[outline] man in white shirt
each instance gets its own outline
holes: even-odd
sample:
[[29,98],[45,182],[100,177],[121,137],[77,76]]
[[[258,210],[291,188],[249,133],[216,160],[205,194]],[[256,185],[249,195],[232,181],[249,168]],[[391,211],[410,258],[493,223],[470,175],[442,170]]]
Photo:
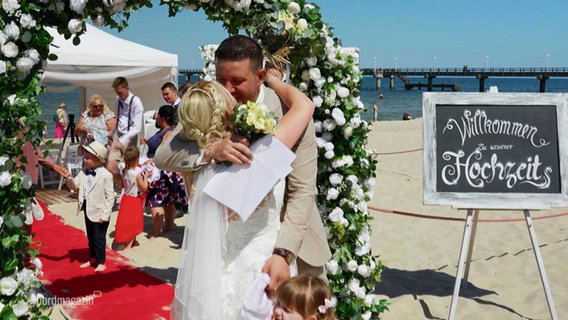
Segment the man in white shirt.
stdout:
[[113,82],[112,86],[117,96],[117,124],[114,136],[114,140],[111,146],[107,162],[107,169],[113,174],[114,182],[120,185],[121,178],[118,169],[118,162],[123,159],[123,152],[128,146],[137,144],[139,134],[141,133],[144,108],[141,99],[133,94],[129,89],[129,85],[127,79],[123,77],[117,77]]
[[169,104],[177,111],[178,106],[181,101],[181,99],[178,94],[178,91],[175,85],[171,82],[167,82],[161,87],[162,95],[163,99]]

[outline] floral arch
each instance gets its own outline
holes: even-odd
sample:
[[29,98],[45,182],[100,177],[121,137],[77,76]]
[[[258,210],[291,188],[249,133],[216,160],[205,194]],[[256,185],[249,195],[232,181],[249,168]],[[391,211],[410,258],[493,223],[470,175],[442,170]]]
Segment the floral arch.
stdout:
[[[317,132],[319,153],[318,168],[318,202],[323,220],[327,227],[333,256],[326,266],[332,290],[338,301],[335,310],[340,319],[374,319],[387,308],[388,301],[378,299],[373,293],[383,267],[371,251],[370,244],[371,228],[367,202],[371,199],[375,176],[376,162],[365,148],[370,125],[358,116],[364,107],[359,98],[361,76],[358,49],[345,49],[336,44],[330,27],[322,21],[318,6],[301,0],[162,0],[161,5],[168,5],[170,17],[185,9],[204,11],[211,21],[220,21],[228,33],[235,34],[241,30],[260,41],[267,54],[284,58],[291,67],[291,82],[311,97],[317,107],[314,117]],[[52,39],[44,27],[54,27],[62,34],[78,43],[85,28],[85,21],[90,18],[96,26],[106,25],[120,30],[128,26],[128,17],[141,7],[152,7],[151,0],[53,0],[31,1],[3,0],[0,15],[0,138],[0,241],[0,317],[38,317],[46,307],[39,302],[36,292],[39,285],[37,277],[42,264],[35,258],[38,250],[27,250],[32,238],[23,230],[24,211],[34,193],[29,176],[22,173],[22,147],[29,139],[36,145],[40,143],[44,124],[35,118],[41,113],[36,97],[42,90],[39,83],[44,61],[57,58],[49,52]],[[26,254],[30,255],[37,266],[25,266]]]

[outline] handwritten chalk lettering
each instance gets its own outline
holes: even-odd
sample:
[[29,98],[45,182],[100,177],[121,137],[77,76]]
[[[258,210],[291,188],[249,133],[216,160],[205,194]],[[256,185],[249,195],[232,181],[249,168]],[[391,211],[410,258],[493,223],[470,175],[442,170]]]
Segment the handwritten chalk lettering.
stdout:
[[538,137],[538,128],[532,125],[498,119],[488,119],[486,112],[478,109],[473,113],[469,110],[465,110],[461,119],[457,119],[449,118],[442,132],[445,133],[454,129],[458,130],[461,138],[462,146],[464,146],[466,139],[480,135],[502,135],[518,137],[529,141],[534,147],[538,148],[551,144],[546,139]]
[[494,151],[505,150],[512,150],[513,146],[514,145],[491,145],[490,148],[490,150],[496,150]]
[[489,161],[483,161],[483,153],[477,149],[466,157],[465,152],[461,151],[456,152],[448,151],[444,152],[442,156],[443,160],[451,163],[446,165],[442,168],[441,177],[443,182],[448,186],[457,185],[463,177],[469,186],[481,189],[487,184],[491,184],[497,180],[506,181],[507,188],[512,189],[518,184],[530,184],[539,189],[545,189],[550,187],[552,167],[543,167],[538,154],[533,157],[528,157],[525,162],[500,162],[496,153],[491,154]]

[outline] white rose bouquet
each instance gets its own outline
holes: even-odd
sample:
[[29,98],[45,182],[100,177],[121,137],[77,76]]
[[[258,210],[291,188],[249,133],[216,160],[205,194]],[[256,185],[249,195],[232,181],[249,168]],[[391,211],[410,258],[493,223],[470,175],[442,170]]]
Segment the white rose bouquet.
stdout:
[[233,113],[230,118],[233,125],[233,132],[245,137],[252,143],[265,135],[273,133],[277,125],[277,121],[274,114],[263,104],[254,103],[249,101],[245,104],[238,104],[233,109]]

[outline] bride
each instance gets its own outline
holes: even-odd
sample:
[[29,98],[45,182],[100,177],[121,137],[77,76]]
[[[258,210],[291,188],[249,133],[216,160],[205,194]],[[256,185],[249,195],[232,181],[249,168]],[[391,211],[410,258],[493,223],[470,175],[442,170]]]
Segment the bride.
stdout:
[[[240,311],[246,294],[265,263],[272,253],[280,225],[280,215],[285,187],[283,178],[265,198],[250,217],[244,222],[235,214],[203,192],[205,186],[221,165],[212,161],[191,175],[185,175],[186,186],[192,189],[190,215],[186,226],[182,248],[181,263],[178,273],[171,313],[171,319],[241,319]],[[205,150],[202,162],[210,160],[209,145],[231,135],[228,117],[236,101],[224,87],[215,82],[201,81],[194,85],[184,96],[179,108],[179,117],[182,128],[181,134],[185,139],[196,141],[200,148]],[[270,86],[290,108],[280,121],[274,135],[287,147],[291,149],[305,129],[313,114],[314,106],[310,99],[294,87],[281,81],[274,70],[268,74]]]

